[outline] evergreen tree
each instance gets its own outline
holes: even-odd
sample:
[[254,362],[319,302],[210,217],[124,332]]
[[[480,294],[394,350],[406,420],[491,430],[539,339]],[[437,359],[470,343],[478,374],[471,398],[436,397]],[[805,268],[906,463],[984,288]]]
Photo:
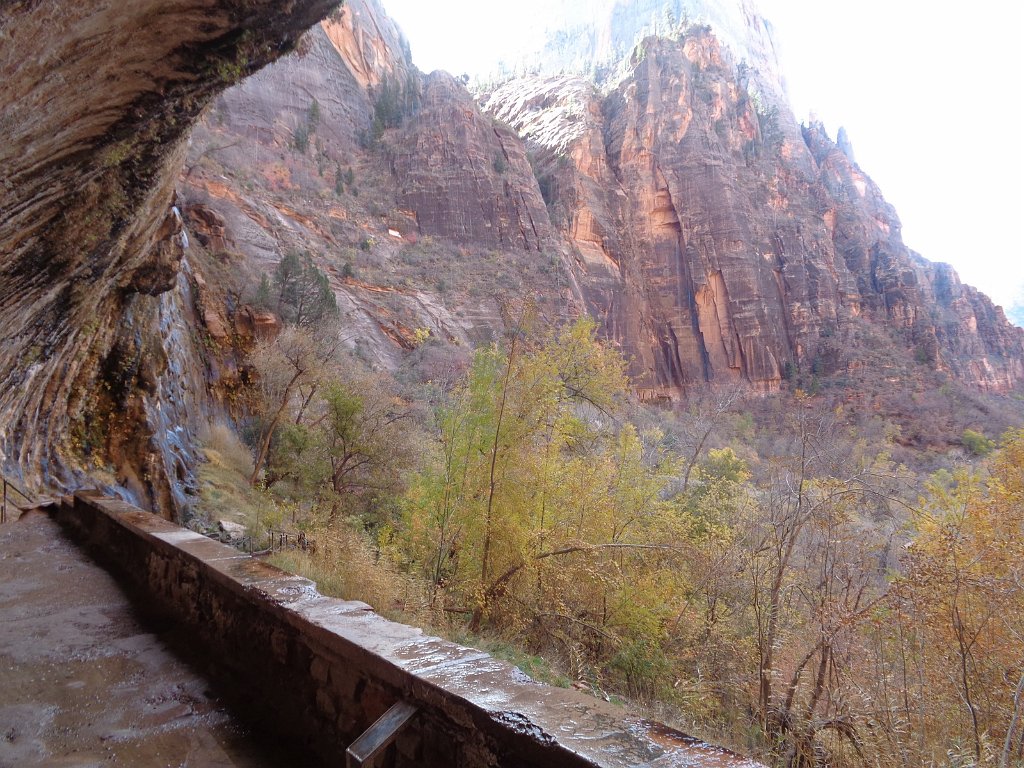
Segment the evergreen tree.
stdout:
[[284,322],[302,327],[311,328],[319,324],[327,318],[336,316],[338,311],[336,300],[326,275],[317,268],[308,252],[288,251],[282,258],[274,271],[274,287],[276,294],[276,311]]

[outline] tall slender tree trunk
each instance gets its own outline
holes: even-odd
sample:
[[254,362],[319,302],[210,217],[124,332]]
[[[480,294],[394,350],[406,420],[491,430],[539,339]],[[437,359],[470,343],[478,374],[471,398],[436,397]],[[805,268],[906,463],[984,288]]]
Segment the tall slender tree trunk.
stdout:
[[513,335],[507,357],[498,412],[490,454],[489,481],[481,566],[481,595],[480,600],[473,613],[470,628],[474,632],[479,630],[488,601],[488,582],[490,574],[490,557],[495,497],[497,484],[497,458],[500,446],[500,437],[507,400],[509,386],[516,350],[517,336]]
[[1017,685],[1013,699],[1014,707],[1013,714],[1008,729],[1002,754],[1000,760],[1000,768],[1008,768],[1010,756],[1012,750],[1014,737],[1017,726],[1021,713],[1022,703],[1024,703],[1024,674],[1022,674]]

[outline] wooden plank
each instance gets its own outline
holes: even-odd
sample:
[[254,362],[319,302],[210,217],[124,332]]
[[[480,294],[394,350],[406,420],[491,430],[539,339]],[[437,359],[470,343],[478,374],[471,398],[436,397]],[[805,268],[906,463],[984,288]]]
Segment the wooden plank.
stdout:
[[394,705],[348,747],[346,754],[346,768],[362,768],[369,765],[371,761],[385,750],[393,741],[401,730],[418,711],[417,707],[406,702],[400,701]]

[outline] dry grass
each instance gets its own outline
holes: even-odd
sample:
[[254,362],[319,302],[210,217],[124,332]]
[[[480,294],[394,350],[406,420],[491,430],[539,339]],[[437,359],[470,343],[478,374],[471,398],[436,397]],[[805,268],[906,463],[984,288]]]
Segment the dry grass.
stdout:
[[202,437],[206,459],[199,471],[200,499],[196,506],[196,512],[209,523],[223,519],[253,528],[263,512],[267,502],[260,493],[249,485],[248,479],[252,470],[253,460],[250,452],[230,427],[221,422],[210,426]]
[[535,680],[566,688],[572,683],[551,661],[525,651],[513,641],[496,636],[473,635],[466,630],[462,621],[453,624],[439,611],[430,609],[427,584],[399,571],[377,556],[365,536],[356,531],[343,528],[313,536],[318,548],[315,555],[292,549],[273,554],[270,559],[277,566],[315,581],[321,594],[349,600],[358,600],[368,603],[380,614],[392,620],[421,627],[429,633],[488,652],[495,657],[512,663]]
[[432,623],[433,615],[425,585],[407,574],[403,574],[379,557],[365,535],[342,526],[312,531],[310,537],[316,544],[315,554],[291,550],[275,554],[271,560],[281,568],[297,573],[315,581],[323,594],[350,600],[361,600],[371,605],[378,613],[395,620],[426,626]]
[[[253,458],[250,451],[231,427],[221,421],[208,426],[201,438],[210,460],[232,470],[245,477],[250,476],[253,466]],[[214,458],[209,456],[210,452],[217,454]]]

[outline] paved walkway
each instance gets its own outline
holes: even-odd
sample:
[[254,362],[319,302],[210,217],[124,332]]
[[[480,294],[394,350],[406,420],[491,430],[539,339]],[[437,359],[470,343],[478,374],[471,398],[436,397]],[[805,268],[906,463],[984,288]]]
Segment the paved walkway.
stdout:
[[139,766],[267,768],[306,763],[274,745],[260,744],[226,711],[202,677],[169,650],[161,637],[144,627],[116,582],[72,543],[44,513],[35,512],[0,527],[0,767],[47,766]]

